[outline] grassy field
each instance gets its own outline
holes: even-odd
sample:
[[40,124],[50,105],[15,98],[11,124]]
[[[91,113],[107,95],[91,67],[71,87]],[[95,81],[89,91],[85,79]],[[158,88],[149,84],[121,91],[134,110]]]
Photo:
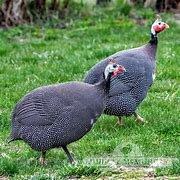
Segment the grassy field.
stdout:
[[[0,177],[15,179],[58,179],[61,177],[87,177],[91,178],[111,176],[115,178],[125,177],[130,179],[134,177],[143,177],[144,175],[140,173],[125,172],[118,170],[114,175],[113,166],[119,162],[108,161],[107,157],[114,157],[117,161],[117,156],[123,156],[125,161],[122,165],[133,166],[138,165],[147,167],[153,162],[155,158],[163,157],[170,158],[178,158],[180,155],[180,140],[179,136],[180,112],[180,47],[180,26],[174,23],[172,19],[169,15],[164,15],[165,20],[167,19],[170,29],[160,34],[157,58],[157,74],[156,79],[146,98],[139,108],[140,114],[145,118],[148,123],[144,125],[137,125],[132,116],[125,119],[126,124],[122,127],[116,126],[116,118],[103,115],[98,121],[90,133],[79,141],[69,145],[69,149],[73,152],[75,159],[80,162],[76,165],[72,166],[68,164],[64,152],[60,149],[54,149],[48,152],[47,156],[48,164],[44,167],[40,166],[38,162],[39,153],[34,151],[26,144],[22,142],[14,142],[7,145],[6,140],[10,131],[10,118],[12,109],[18,100],[29,91],[39,86],[75,80],[82,80],[86,72],[96,63],[100,60],[120,50],[127,49],[140,46],[148,42],[149,38],[150,25],[154,19],[151,15],[144,26],[140,26],[132,20],[122,16],[111,10],[107,10],[102,14],[100,13],[94,16],[74,21],[67,29],[53,29],[48,27],[30,26],[24,26],[7,30],[0,30],[0,128]],[[171,167],[161,168],[156,171],[157,175],[178,176],[180,164],[178,160],[174,160]],[[88,160],[103,157],[105,168],[98,166],[98,162],[87,163]],[[125,162],[128,158],[136,160],[129,162]],[[141,163],[138,158],[144,159]]]

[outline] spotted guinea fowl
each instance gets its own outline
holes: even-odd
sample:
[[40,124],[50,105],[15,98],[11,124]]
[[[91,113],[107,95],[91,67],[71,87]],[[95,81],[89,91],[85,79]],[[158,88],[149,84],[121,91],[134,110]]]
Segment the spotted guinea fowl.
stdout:
[[16,105],[12,114],[12,131],[10,137],[10,142],[16,140],[22,140],[29,144],[33,149],[42,152],[40,161],[43,165],[45,161],[45,155],[47,150],[54,148],[62,147],[68,157],[70,162],[73,162],[73,159],[68,150],[67,145],[83,137],[92,127],[96,120],[101,114],[105,106],[104,102],[106,97],[109,92],[110,84],[110,79],[115,77],[117,74],[121,74],[125,71],[124,67],[114,63],[109,62],[104,71],[104,79],[100,82],[94,85],[89,84],[81,82],[73,82],[63,83],[55,85],[44,86],[34,90],[22,98]]
[[140,47],[127,50],[120,51],[101,61],[90,69],[85,78],[84,82],[92,84],[99,82],[102,78],[102,72],[104,68],[107,64],[109,58],[113,58],[117,62],[121,64],[125,67],[127,71],[123,75],[118,77],[111,82],[111,87],[108,100],[107,100],[106,107],[104,111],[105,114],[118,116],[118,124],[122,125],[123,123],[122,116],[128,116],[134,114],[138,122],[144,122],[143,118],[138,115],[136,111],[137,107],[143,100],[146,97],[148,90],[152,84],[155,77],[155,73],[156,63],[155,59],[158,40],[157,34],[169,27],[166,23],[162,22],[162,21],[158,15],[157,20],[152,24],[151,29],[151,37],[150,41],[146,44]]

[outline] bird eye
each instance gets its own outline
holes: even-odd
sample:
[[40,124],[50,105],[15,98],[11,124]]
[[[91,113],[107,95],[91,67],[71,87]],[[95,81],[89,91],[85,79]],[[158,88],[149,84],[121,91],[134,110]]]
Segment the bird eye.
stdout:
[[113,68],[116,68],[118,66],[115,64],[114,63]]
[[157,23],[160,25],[161,25],[161,22]]

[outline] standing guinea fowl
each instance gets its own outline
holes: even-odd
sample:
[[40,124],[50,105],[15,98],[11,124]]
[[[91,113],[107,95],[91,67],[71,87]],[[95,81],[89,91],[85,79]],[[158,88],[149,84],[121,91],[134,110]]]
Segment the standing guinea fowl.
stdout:
[[93,67],[90,70],[85,78],[84,82],[91,84],[94,84],[98,82],[102,79],[102,74],[103,70],[106,66],[109,58],[113,58],[116,62],[124,66],[127,71],[122,76],[118,76],[117,78],[112,80],[111,85],[109,96],[107,100],[106,107],[104,111],[105,114],[118,116],[118,124],[123,125],[122,116],[128,116],[134,114],[138,122],[144,122],[143,118],[139,116],[136,112],[137,107],[143,100],[146,97],[148,90],[152,84],[155,77],[155,60],[156,52],[158,41],[157,34],[169,27],[167,24],[161,21],[159,16],[158,19],[152,24],[151,31],[151,39],[147,44],[140,47],[122,51],[116,53],[105,59],[101,61]]
[[15,107],[12,116],[12,131],[10,137],[10,142],[16,140],[22,140],[29,144],[32,148],[43,153],[40,159],[41,164],[45,164],[45,157],[46,151],[53,148],[57,148],[62,147],[69,159],[72,164],[73,159],[68,150],[67,145],[83,137],[87,133],[89,132],[96,120],[102,113],[104,109],[105,105],[105,101],[106,97],[109,92],[110,85],[110,81],[111,77],[115,78],[116,75],[124,72],[125,71],[124,67],[114,63],[110,62],[105,68],[104,75],[104,79],[97,84],[93,85],[81,82],[71,82],[41,87],[32,91],[20,100]]

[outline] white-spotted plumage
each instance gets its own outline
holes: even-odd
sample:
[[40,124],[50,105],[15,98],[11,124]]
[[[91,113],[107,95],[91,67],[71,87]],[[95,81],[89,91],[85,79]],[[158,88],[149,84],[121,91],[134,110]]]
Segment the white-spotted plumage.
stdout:
[[140,47],[126,50],[120,51],[104,59],[92,67],[87,74],[85,78],[84,82],[92,84],[99,82],[102,78],[102,72],[104,68],[108,64],[108,59],[112,59],[116,62],[122,65],[126,68],[126,72],[123,75],[111,80],[111,86],[109,96],[106,102],[106,107],[104,112],[105,114],[114,115],[119,117],[124,116],[128,116],[134,114],[136,114],[136,110],[139,105],[144,99],[147,95],[147,93],[153,82],[155,78],[156,58],[156,52],[157,48],[158,40],[157,34],[168,28],[167,24],[161,21],[160,17],[152,24],[151,29],[151,37],[150,41],[146,44]]
[[55,148],[62,147],[68,156],[70,161],[72,162],[72,158],[67,150],[66,146],[72,142],[76,141],[84,136],[88,132],[90,131],[97,119],[101,114],[105,107],[105,100],[107,96],[109,91],[110,81],[112,74],[110,73],[118,71],[118,65],[112,64],[106,68],[104,73],[108,73],[106,79],[104,79],[99,83],[95,85],[91,85],[86,83],[80,82],[72,82],[53,85],[41,87],[32,91],[22,98],[16,105],[13,112],[12,117],[12,124],[11,141],[16,140],[22,140],[26,142],[34,149],[38,151],[42,151],[43,156],[45,156],[44,153],[49,149]]

